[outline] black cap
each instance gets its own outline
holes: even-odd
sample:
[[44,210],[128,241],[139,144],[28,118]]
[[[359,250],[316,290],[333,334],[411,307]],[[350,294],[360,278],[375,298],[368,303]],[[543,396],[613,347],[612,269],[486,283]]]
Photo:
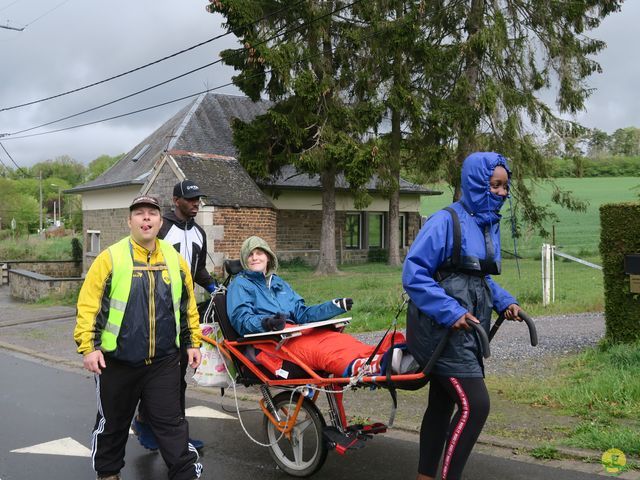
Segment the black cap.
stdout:
[[130,205],[129,210],[131,211],[135,209],[136,207],[144,205],[152,207],[160,210],[160,205],[158,199],[152,196],[142,195],[134,198]]
[[173,193],[173,197],[180,197],[188,199],[206,196],[193,181],[189,180],[185,180],[180,182],[174,186]]

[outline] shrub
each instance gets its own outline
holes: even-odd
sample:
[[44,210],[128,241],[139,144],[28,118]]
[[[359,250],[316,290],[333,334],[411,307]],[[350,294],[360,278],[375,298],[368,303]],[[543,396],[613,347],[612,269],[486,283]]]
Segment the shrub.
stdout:
[[74,237],[71,239],[71,243],[72,257],[75,262],[78,263],[82,262],[83,251],[81,242],[80,241],[78,237]]
[[627,203],[625,204],[605,204],[600,207],[601,230],[600,251],[602,259],[605,297],[605,307],[606,339],[612,343],[629,343],[640,339],[640,325],[637,320],[640,316],[640,294],[631,294],[629,276],[624,273],[623,267],[625,254],[632,254],[640,252],[640,238],[637,234],[640,230],[640,203]]
[[368,250],[367,256],[369,262],[375,262],[386,263],[388,260],[388,249],[382,249],[378,248],[374,249],[373,248]]

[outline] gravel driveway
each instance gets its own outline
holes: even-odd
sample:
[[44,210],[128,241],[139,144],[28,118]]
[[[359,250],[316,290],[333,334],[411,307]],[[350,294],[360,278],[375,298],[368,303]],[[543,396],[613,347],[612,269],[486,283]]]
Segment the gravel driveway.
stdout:
[[[543,366],[545,362],[538,362],[548,357],[556,357],[583,350],[585,347],[594,346],[603,338],[605,331],[604,313],[582,313],[565,315],[538,317],[534,319],[538,335],[539,345],[535,347],[530,346],[528,331],[524,323],[505,321],[491,343],[491,357],[485,361],[487,373],[492,374],[509,374],[516,363],[521,367],[524,361],[529,370],[535,369],[536,365]],[[355,333],[362,342],[376,344],[383,332]]]

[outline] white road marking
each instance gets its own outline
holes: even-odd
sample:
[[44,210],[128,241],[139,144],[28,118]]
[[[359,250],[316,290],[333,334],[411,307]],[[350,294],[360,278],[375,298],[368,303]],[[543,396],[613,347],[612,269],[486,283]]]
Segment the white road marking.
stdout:
[[31,446],[13,450],[10,452],[17,453],[45,454],[54,455],[74,456],[85,457],[91,457],[91,451],[71,437],[67,437],[60,439],[48,442]]
[[184,414],[188,417],[206,418],[227,419],[235,419],[235,417],[211,408],[203,406],[195,406],[186,409]]

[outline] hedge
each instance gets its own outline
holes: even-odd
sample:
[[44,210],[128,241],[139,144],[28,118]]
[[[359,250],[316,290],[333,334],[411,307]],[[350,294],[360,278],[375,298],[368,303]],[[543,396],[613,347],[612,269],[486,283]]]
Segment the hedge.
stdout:
[[640,203],[623,203],[621,204],[605,204],[600,207],[600,217],[601,227],[600,250],[603,266],[605,306],[606,340],[612,343],[629,343],[640,340],[640,294],[631,293],[629,276],[624,273],[624,255],[640,253]]

